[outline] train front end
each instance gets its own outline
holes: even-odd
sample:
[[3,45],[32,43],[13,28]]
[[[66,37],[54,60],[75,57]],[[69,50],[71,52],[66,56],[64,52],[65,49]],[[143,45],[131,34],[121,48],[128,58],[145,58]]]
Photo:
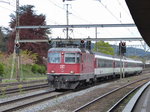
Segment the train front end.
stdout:
[[80,63],[81,53],[80,49],[76,48],[51,48],[48,52],[48,59],[47,68],[48,82],[50,87],[57,89],[74,89],[78,86],[79,82],[78,83],[80,76]]

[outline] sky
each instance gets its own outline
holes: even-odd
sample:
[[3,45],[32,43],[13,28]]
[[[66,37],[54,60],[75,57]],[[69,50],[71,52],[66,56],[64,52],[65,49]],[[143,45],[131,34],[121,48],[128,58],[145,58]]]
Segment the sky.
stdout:
[[[132,18],[125,2],[125,0],[77,0],[65,2],[62,2],[62,0],[19,0],[20,6],[25,5],[33,5],[35,6],[34,10],[35,10],[37,14],[43,14],[47,17],[46,18],[47,25],[59,25],[66,24],[66,4],[69,4],[69,24],[120,24],[131,23],[135,24]],[[132,27],[127,28],[98,28],[97,30],[97,34],[98,38],[109,38],[118,37],[122,38],[127,37],[141,37],[141,36],[136,27]],[[1,18],[0,22],[0,26],[7,27],[9,27],[9,22],[11,21],[9,16],[12,12],[14,15],[16,8],[16,0],[0,0],[0,13],[1,11],[0,18]],[[95,38],[95,29],[93,28],[79,28],[77,29],[73,29],[73,31],[69,30],[69,36],[72,38],[85,38],[89,37],[91,38]],[[52,29],[52,35],[49,36],[54,37],[54,38],[59,37],[63,38],[67,35],[65,35],[65,31],[62,29]],[[133,44],[133,42],[128,42],[129,45]],[[139,42],[135,42],[135,44],[139,45]],[[117,42],[114,43],[118,44]]]

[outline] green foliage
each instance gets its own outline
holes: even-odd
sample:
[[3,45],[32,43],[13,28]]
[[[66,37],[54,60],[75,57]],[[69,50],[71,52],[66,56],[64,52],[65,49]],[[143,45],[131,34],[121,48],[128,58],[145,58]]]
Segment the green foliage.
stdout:
[[[4,34],[0,26],[0,51],[5,52],[6,50],[6,37],[5,39]],[[6,35],[5,34],[5,36],[6,36]]]
[[[21,81],[26,80],[39,80],[39,78],[42,79],[40,78],[46,79],[46,75],[42,75],[46,73],[46,67],[44,66],[38,65],[38,68],[34,74],[32,71],[33,68],[32,68],[35,63],[37,63],[37,57],[38,57],[36,53],[32,53],[31,51],[24,50],[26,51],[21,51],[20,60],[21,64],[20,65],[20,75],[19,73],[21,80]],[[4,53],[0,51],[0,84],[1,82],[1,77],[3,78],[2,83],[16,82],[17,81],[16,78],[16,60],[15,63],[13,62],[15,59],[14,57],[13,59],[13,54],[11,54],[9,55]],[[11,74],[12,69],[12,65],[14,64],[14,69],[13,74]],[[5,94],[5,90],[3,90],[3,97]],[[12,75],[12,77],[11,81],[10,78],[11,76],[9,75]],[[22,88],[20,88],[20,91],[22,91]]]
[[98,42],[96,42],[94,46],[94,49],[93,50],[97,52],[99,52],[110,55],[114,55],[115,54],[114,50],[115,49],[111,47],[108,42],[100,41]]
[[3,99],[6,95],[6,90],[7,88],[6,87],[2,87],[1,89],[2,97]]
[[46,73],[46,69],[45,66],[41,65],[34,64],[32,67],[32,72],[35,73],[45,74]]
[[23,93],[23,85],[19,84],[21,85],[18,85],[19,91],[21,93]]
[[38,58],[38,54],[37,53],[33,53],[30,51],[26,50],[22,50],[21,53],[21,55],[23,59],[23,64],[33,64],[37,62]]
[[45,74],[46,73],[46,69],[45,66],[41,65],[39,70],[37,71],[41,74]]
[[3,77],[4,71],[4,65],[2,64],[0,64],[0,77]]
[[32,71],[33,73],[37,73],[37,72],[39,68],[40,67],[36,64],[35,63],[32,67]]

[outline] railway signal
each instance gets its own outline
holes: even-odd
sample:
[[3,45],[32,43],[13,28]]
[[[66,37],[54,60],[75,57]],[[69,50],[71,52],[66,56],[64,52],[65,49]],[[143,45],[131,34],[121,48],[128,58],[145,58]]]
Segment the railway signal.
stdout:
[[16,48],[19,48],[20,46],[19,42],[18,44],[17,42],[15,45]]
[[52,39],[48,40],[48,43],[51,49],[52,46],[52,40],[50,40]]
[[120,42],[119,45],[119,53],[120,55],[124,55],[125,52],[126,54],[126,42]]
[[15,48],[16,54],[20,55],[19,54],[20,50],[19,47],[20,49],[20,44],[18,43],[15,44]]
[[119,43],[119,47],[120,61],[120,78],[124,78],[125,76],[124,66],[124,62],[123,63],[122,58],[124,60],[124,53],[126,53],[126,42],[121,42]]
[[126,42],[122,42],[122,53],[126,53]]
[[87,49],[91,50],[91,41],[87,41],[86,46]]
[[48,40],[48,44],[50,44],[51,46],[52,42],[51,40],[50,40]]
[[81,40],[80,42],[80,46],[81,48],[85,48],[85,45],[84,40]]

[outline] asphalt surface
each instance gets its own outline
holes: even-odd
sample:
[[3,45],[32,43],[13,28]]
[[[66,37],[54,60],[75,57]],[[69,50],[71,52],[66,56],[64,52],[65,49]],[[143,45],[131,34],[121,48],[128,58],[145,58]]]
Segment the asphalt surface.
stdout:
[[141,96],[136,105],[133,111],[134,112],[150,112],[150,86],[148,86],[148,87]]

